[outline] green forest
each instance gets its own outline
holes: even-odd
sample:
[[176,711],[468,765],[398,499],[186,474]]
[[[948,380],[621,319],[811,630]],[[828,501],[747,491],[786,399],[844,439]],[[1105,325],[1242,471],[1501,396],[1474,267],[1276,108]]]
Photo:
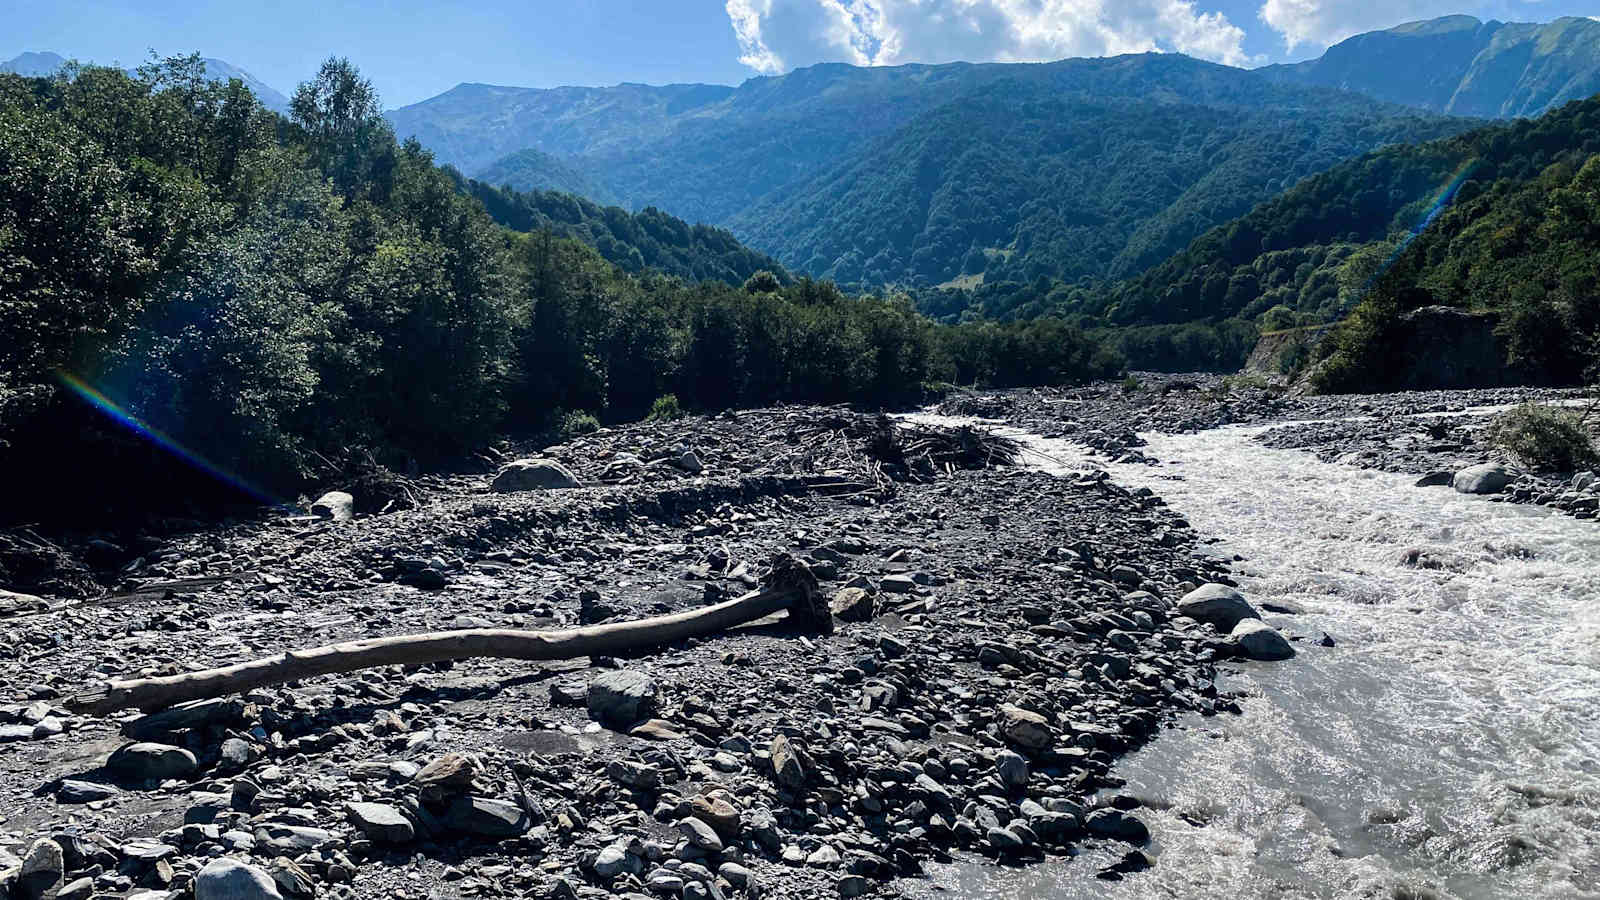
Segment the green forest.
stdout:
[[[916,292],[917,306],[939,321],[987,320],[1010,321],[1050,315],[1075,323],[1119,351],[1133,368],[1235,370],[1241,365],[1259,332],[1340,322],[1368,298],[1395,310],[1431,303],[1509,313],[1514,347],[1530,347],[1560,337],[1565,361],[1548,370],[1554,382],[1578,380],[1577,345],[1592,334],[1596,294],[1590,274],[1600,251],[1591,234],[1570,224],[1583,218],[1584,169],[1600,152],[1599,97],[1571,103],[1536,119],[1486,126],[1455,137],[1383,148],[1304,179],[1279,196],[1202,235],[1161,263],[1127,279],[997,281],[970,288]],[[1531,339],[1525,332],[1536,322],[1559,323],[1568,331]]]
[[[265,494],[280,495],[362,453],[395,467],[424,467],[465,454],[499,434],[539,435],[579,411],[610,422],[638,418],[666,394],[690,409],[805,401],[878,406],[910,402],[941,382],[1017,385],[1081,380],[1115,373],[1121,361],[1061,321],[940,326],[918,314],[906,297],[847,296],[831,284],[757,270],[741,281],[695,280],[695,272],[729,273],[752,257],[665,216],[640,215],[610,229],[635,265],[619,266],[572,236],[595,238],[593,227],[539,212],[541,198],[495,192],[528,233],[499,225],[485,209],[481,194],[414,142],[397,143],[370,85],[348,61],[332,59],[293,95],[289,118],[265,110],[240,82],[209,82],[198,55],[154,61],[137,73],[87,66],[50,80],[0,76],[0,458],[0,465],[56,487],[48,505],[192,502],[198,486],[156,443],[167,443]],[[12,516],[50,514],[16,505]]]

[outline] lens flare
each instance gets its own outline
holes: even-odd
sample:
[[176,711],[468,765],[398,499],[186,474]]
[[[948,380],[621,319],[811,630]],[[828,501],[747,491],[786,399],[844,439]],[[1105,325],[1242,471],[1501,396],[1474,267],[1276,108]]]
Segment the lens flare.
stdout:
[[76,375],[62,371],[56,373],[61,383],[114,421],[136,434],[148,440],[205,473],[269,505],[284,506],[280,501],[247,480],[216,465],[184,446],[175,439],[147,423]]
[[1478,159],[1474,158],[1463,162],[1447,181],[1435,197],[1426,214],[1402,239],[1396,248],[1367,280],[1362,289],[1362,296],[1393,266],[1415,240],[1425,232],[1451,204],[1461,188],[1480,164]]

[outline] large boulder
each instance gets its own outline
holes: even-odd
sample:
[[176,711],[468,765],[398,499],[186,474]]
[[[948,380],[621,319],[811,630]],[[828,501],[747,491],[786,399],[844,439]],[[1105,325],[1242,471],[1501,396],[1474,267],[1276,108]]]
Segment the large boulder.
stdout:
[[355,514],[355,499],[350,493],[341,491],[331,491],[324,494],[312,505],[311,510],[314,515],[337,522],[351,521]]
[[386,844],[408,844],[415,837],[414,824],[398,809],[390,805],[367,802],[352,802],[346,804],[347,818],[358,830],[374,841]]
[[615,727],[628,727],[654,716],[658,708],[658,689],[655,680],[644,673],[632,670],[613,670],[602,673],[590,681],[587,694],[587,707],[590,717],[596,721]]
[[1252,660],[1272,661],[1288,659],[1295,655],[1293,648],[1280,632],[1257,619],[1247,619],[1239,622],[1231,632],[1231,636],[1244,656]]
[[497,492],[511,492],[574,488],[580,487],[581,483],[571,471],[556,461],[542,458],[527,458],[514,461],[502,467],[491,482],[491,489]]
[[1240,592],[1228,586],[1212,582],[1187,593],[1177,604],[1177,613],[1200,622],[1213,624],[1219,632],[1228,633],[1243,619],[1260,619],[1259,614]]
[[1454,489],[1461,493],[1479,495],[1495,494],[1504,491],[1511,482],[1511,477],[1503,465],[1491,462],[1463,469],[1455,473],[1453,480]]
[[195,900],[283,900],[274,879],[263,870],[251,865],[229,858],[217,858],[208,863],[195,875],[193,889]]
[[188,750],[174,746],[151,742],[139,742],[123,746],[112,754],[106,764],[106,768],[116,776],[133,781],[164,780],[183,777],[194,772],[197,767],[197,759]]

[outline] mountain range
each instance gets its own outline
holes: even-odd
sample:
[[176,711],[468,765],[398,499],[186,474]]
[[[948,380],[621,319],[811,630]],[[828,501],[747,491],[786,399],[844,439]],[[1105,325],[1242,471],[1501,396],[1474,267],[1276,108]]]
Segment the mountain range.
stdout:
[[636,209],[654,206],[689,220],[720,224],[798,272],[848,283],[936,284],[993,270],[993,277],[1100,277],[1135,271],[1176,251],[1200,232],[1269,198],[1308,174],[1386,143],[1438,137],[1464,129],[1466,123],[1323,87],[1284,83],[1253,73],[1169,53],[1046,63],[877,67],[825,64],[746,82],[736,88],[696,85],[529,89],[468,85],[388,114],[399,136],[415,136],[444,162],[492,181],[510,169],[501,159],[532,147]]
[[[206,75],[213,80],[222,81],[239,78],[265,106],[281,113],[287,113],[289,102],[288,97],[237,66],[219,59],[205,58]],[[32,77],[50,76],[59,70],[70,61],[57,53],[28,51],[0,64],[0,73],[9,73]]]
[[1533,117],[1572,100],[1584,99],[1600,91],[1600,20],[1571,16],[1545,24],[1486,22],[1460,14],[1355,36],[1330,48],[1321,58],[1297,64],[1266,67],[1259,72],[1279,80],[1352,90],[1384,100],[1453,115],[1490,118]]
[[636,210],[652,206],[724,228],[798,272],[854,284],[924,286],[1003,280],[1119,278],[1137,274],[1182,249],[1190,240],[1319,171],[1390,143],[1430,140],[1461,132],[1480,119],[1530,116],[1600,90],[1600,21],[1570,17],[1546,24],[1510,24],[1454,16],[1351,37],[1310,62],[1246,71],[1164,53],[1038,64],[954,64],[863,68],[827,63],[730,87],[709,85],[523,88],[468,84],[388,114],[398,134],[416,137],[442,161],[492,185],[571,192]]

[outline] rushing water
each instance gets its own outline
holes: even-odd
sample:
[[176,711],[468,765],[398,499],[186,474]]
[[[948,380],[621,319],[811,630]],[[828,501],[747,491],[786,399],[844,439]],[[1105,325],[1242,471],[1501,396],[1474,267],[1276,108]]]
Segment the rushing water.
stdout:
[[[1235,568],[1247,596],[1303,610],[1265,618],[1292,635],[1333,636],[1335,648],[1302,641],[1293,662],[1245,664],[1225,686],[1247,692],[1242,715],[1188,719],[1118,765],[1129,792],[1145,800],[1157,867],[1113,884],[1093,877],[1106,858],[1092,856],[1013,871],[973,863],[940,868],[925,889],[929,895],[1008,898],[1520,898],[1600,898],[1600,523],[1411,485],[1415,479],[1321,463],[1308,453],[1267,449],[1251,439],[1260,429],[1231,428],[1184,436],[1151,436],[1148,451],[1163,464],[1113,466],[1119,483],[1153,488],[1202,533],[1225,539],[1213,549],[1245,557]],[[1028,439],[1042,465],[1070,470],[1083,455],[1064,442]],[[1406,567],[1400,558],[1415,547],[1445,564],[1441,570]]]

